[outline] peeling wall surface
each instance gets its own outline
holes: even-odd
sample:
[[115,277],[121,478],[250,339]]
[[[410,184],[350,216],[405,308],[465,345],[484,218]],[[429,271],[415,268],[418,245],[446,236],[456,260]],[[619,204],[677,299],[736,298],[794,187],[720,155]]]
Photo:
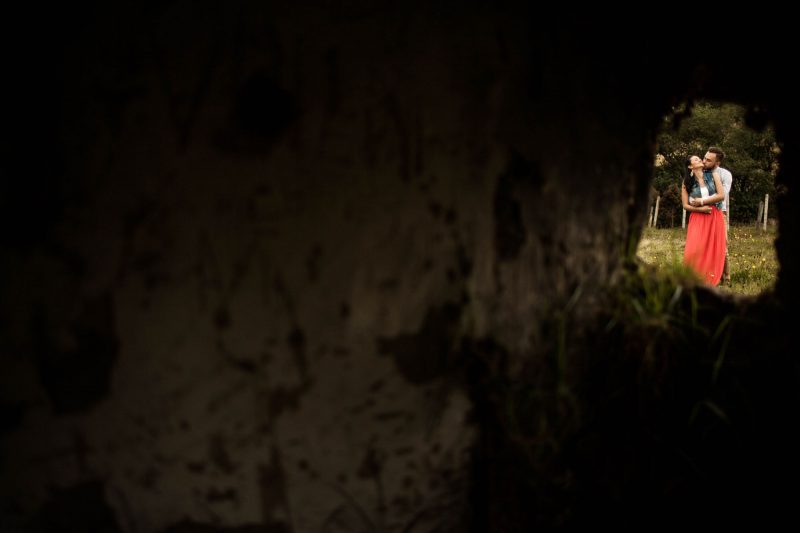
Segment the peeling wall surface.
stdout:
[[479,249],[491,250],[492,177],[503,170],[504,159],[491,149],[492,79],[479,80],[483,94],[469,95],[470,76],[488,76],[497,65],[467,65],[472,40],[438,37],[422,16],[365,13],[364,21],[322,10],[315,13],[197,10],[195,20],[184,20],[188,4],[149,14],[114,14],[65,46],[63,85],[46,94],[60,115],[51,117],[55,147],[13,178],[30,183],[49,178],[41,195],[60,193],[60,212],[34,244],[5,251],[3,290],[3,400],[19,411],[14,429],[3,438],[3,498],[6,514],[31,515],[72,491],[87,491],[113,513],[120,531],[158,531],[183,522],[228,526],[272,523],[277,531],[355,531],[461,520],[466,495],[465,468],[474,432],[466,422],[469,404],[463,391],[445,376],[452,340],[466,325],[459,322],[466,297],[482,289],[468,278]]
[[70,14],[76,24],[56,29],[17,63],[25,68],[5,91],[10,125],[4,131],[3,237],[0,318],[2,531],[34,526],[49,531],[74,519],[98,531],[465,531],[469,519],[470,459],[476,437],[469,396],[456,362],[463,338],[491,338],[521,362],[537,348],[541,322],[579,292],[588,299],[617,273],[629,236],[645,215],[635,204],[646,197],[652,145],[659,119],[684,82],[647,91],[628,83],[622,65],[609,70],[595,62],[622,52],[629,43],[613,39],[599,45],[548,31],[522,11],[395,9],[362,6],[268,7],[249,3],[234,9],[178,2],[158,7]]

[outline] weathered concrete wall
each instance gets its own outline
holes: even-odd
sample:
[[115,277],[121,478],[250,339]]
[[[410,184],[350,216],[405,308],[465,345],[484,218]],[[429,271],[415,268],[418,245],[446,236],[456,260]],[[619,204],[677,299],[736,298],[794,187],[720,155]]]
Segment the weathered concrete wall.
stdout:
[[[586,301],[613,279],[643,217],[654,135],[661,115],[686,89],[688,78],[644,91],[652,66],[617,35],[596,41],[552,31],[521,9],[501,13],[475,7],[457,13],[425,7],[410,11],[349,6],[213,8],[180,3],[148,10],[97,12],[55,50],[42,51],[47,61],[34,82],[53,82],[34,117],[44,117],[31,163],[6,166],[19,200],[3,200],[23,232],[4,229],[2,371],[4,418],[2,492],[4,518],[13,528],[34,516],[45,525],[88,501],[85,516],[122,531],[201,530],[199,523],[227,529],[252,523],[255,531],[461,531],[469,519],[470,457],[477,429],[469,422],[471,404],[456,359],[460,340],[491,337],[520,363],[535,355],[542,322],[577,293]],[[643,59],[629,66],[612,58]]]
[[[64,209],[47,242],[10,255],[6,315],[12,323],[6,349],[15,362],[4,373],[13,403],[24,406],[23,420],[6,442],[4,497],[28,514],[46,502],[49,489],[101,478],[104,496],[125,531],[157,531],[185,519],[212,524],[282,523],[296,531],[317,531],[327,523],[352,531],[373,524],[397,531],[426,512],[439,521],[461,520],[466,491],[465,466],[473,432],[464,422],[469,405],[464,394],[441,377],[448,347],[433,330],[430,339],[414,336],[429,311],[460,301],[470,288],[465,271],[479,249],[491,250],[492,178],[502,170],[503,157],[491,152],[491,87],[495,58],[467,66],[469,49],[428,27],[424,16],[377,14],[355,23],[328,10],[259,13],[199,11],[192,22],[183,20],[189,6],[172,6],[140,25],[123,16],[98,29],[102,50],[91,37],[66,49],[63,115],[58,140],[67,174]],[[476,94],[467,90],[473,76],[484,76],[486,86]],[[451,314],[441,325],[459,331],[458,314]]]

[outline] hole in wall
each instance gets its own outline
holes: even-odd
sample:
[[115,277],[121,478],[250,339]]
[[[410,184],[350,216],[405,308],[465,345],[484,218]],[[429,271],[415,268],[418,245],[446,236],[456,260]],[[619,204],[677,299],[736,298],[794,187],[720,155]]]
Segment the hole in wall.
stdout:
[[[778,228],[777,198],[784,192],[775,180],[779,167],[780,145],[771,124],[761,110],[727,102],[699,101],[678,105],[665,117],[657,139],[653,178],[645,226],[636,254],[642,261],[659,269],[685,269],[695,273],[709,285],[734,294],[755,295],[775,287],[779,266],[774,244]],[[695,206],[684,209],[682,191],[688,183],[694,189],[687,192],[687,201],[694,195],[712,199],[710,187],[700,188],[701,182],[714,181],[715,173],[723,188],[729,187],[727,201],[713,202],[712,213],[692,212]],[[703,175],[683,181],[690,173],[689,165],[691,156],[697,156],[702,166],[697,172]],[[720,250],[720,231],[726,235]],[[724,174],[730,172],[730,185]]]

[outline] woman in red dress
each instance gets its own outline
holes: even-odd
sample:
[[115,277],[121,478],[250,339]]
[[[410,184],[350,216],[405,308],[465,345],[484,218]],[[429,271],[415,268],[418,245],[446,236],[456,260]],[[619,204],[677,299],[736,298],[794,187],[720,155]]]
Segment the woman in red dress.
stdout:
[[721,279],[725,261],[726,243],[725,222],[719,204],[724,198],[724,190],[717,172],[704,171],[702,159],[697,156],[691,156],[687,163],[689,171],[682,184],[682,201],[684,209],[690,213],[684,253],[684,262],[697,272],[704,281],[713,286],[717,286]]

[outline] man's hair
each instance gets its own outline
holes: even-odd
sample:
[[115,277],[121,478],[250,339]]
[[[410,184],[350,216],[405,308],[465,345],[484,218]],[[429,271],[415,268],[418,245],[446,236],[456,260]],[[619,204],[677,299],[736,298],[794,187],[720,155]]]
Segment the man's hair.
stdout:
[[713,153],[716,155],[717,163],[721,164],[725,157],[725,154],[723,150],[717,147],[712,146],[708,150],[708,152]]

